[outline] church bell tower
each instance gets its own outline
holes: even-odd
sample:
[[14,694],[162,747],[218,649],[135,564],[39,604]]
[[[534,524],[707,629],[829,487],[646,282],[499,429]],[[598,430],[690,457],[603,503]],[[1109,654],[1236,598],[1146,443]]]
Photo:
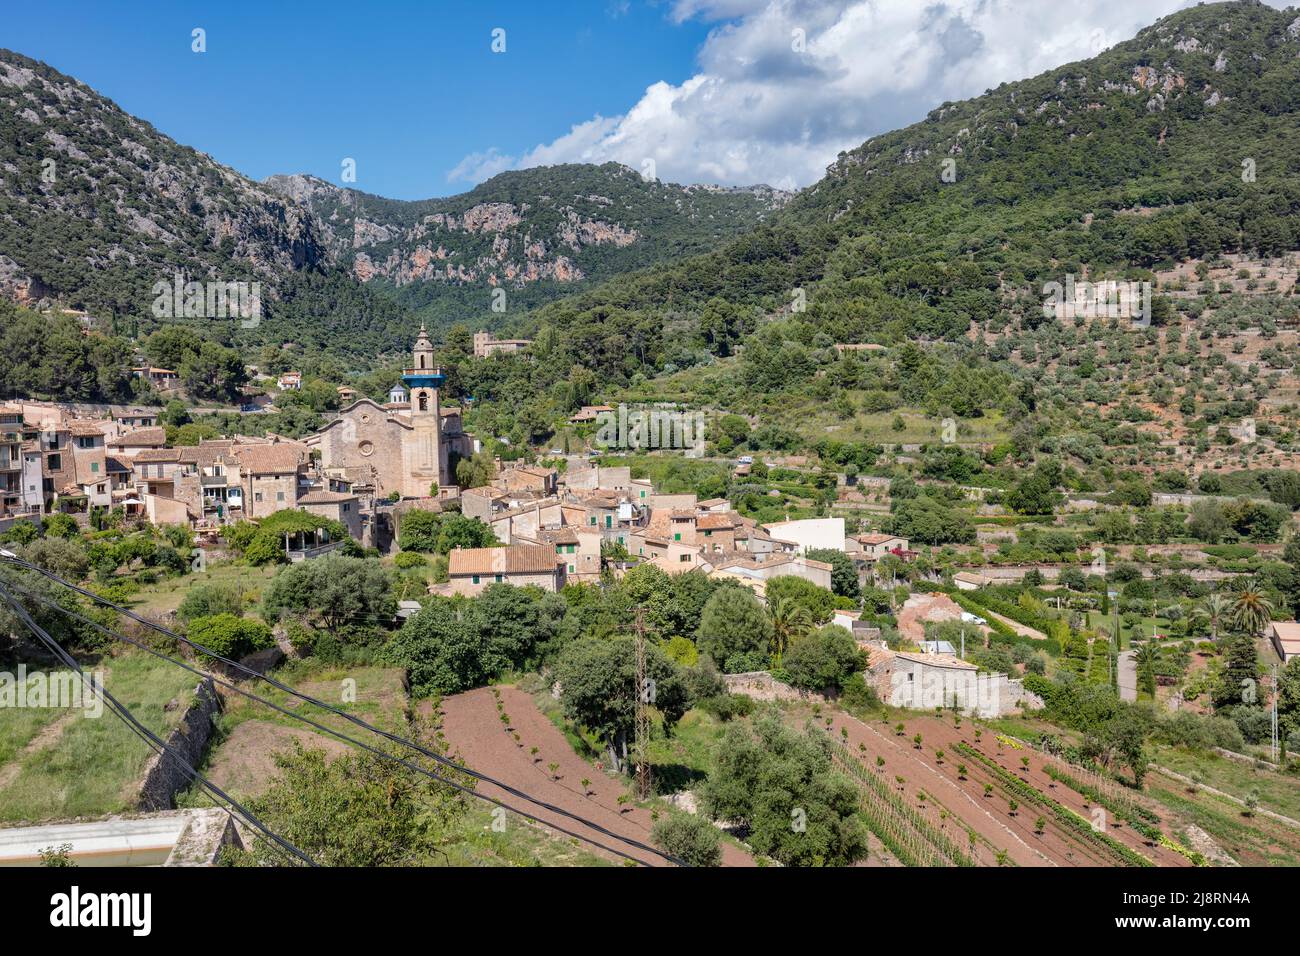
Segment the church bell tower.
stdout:
[[434,363],[434,347],[422,323],[413,351],[413,367],[404,369],[402,379],[409,390],[410,416],[413,432],[409,440],[411,445],[406,456],[409,493],[429,495],[434,484],[441,486],[449,483],[446,473],[447,465],[441,439],[441,415],[439,391],[445,381],[445,371]]

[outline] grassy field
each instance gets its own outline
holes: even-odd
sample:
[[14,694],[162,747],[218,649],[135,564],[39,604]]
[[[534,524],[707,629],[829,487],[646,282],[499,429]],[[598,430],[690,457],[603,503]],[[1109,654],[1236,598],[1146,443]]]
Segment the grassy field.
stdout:
[[[34,708],[0,707],[0,769],[12,761],[42,730],[63,715],[64,711],[48,707]],[[29,688],[39,678],[34,675],[28,677]],[[55,671],[49,673],[58,674],[71,673],[64,671]]]
[[[136,788],[152,751],[117,717],[106,711],[95,718],[89,710],[51,711],[42,725],[51,729],[40,747],[18,755],[1,768],[8,784],[0,789],[0,820],[10,822],[64,819],[76,816],[98,816],[135,808]],[[105,685],[146,727],[162,736],[175,727],[185,706],[164,710],[174,698],[187,705],[197,680],[192,674],[141,653],[128,653],[89,668],[106,670]],[[0,709],[0,739],[13,743],[25,735],[30,743],[33,736],[31,718],[20,710]]]
[[493,830],[493,808],[474,801],[453,834],[453,841],[445,849],[447,866],[611,866],[615,864],[586,850],[580,841],[557,834],[553,835],[517,815],[507,814],[502,831]]
[[211,564],[206,571],[184,576],[163,579],[154,584],[141,587],[129,602],[134,610],[143,614],[162,614],[174,612],[183,600],[188,590],[196,584],[205,583],[235,584],[246,592],[252,592],[260,596],[262,590],[275,573],[275,567],[256,567],[228,562]]
[[1258,815],[1252,818],[1246,817],[1239,806],[1204,792],[1193,795],[1178,783],[1160,774],[1153,774],[1146,786],[1147,794],[1157,800],[1168,812],[1170,822],[1182,828],[1184,838],[1191,846],[1194,842],[1186,833],[1187,826],[1195,826],[1204,831],[1225,851],[1243,866],[1300,866],[1300,831]]
[[699,781],[706,776],[714,762],[718,744],[726,726],[712,715],[699,710],[691,710],[686,713],[674,728],[671,736],[655,736],[647,749],[657,792],[671,792],[694,788]]
[[[864,441],[883,444],[939,442],[942,437],[942,420],[916,410],[901,409],[896,412],[857,413],[845,419],[840,418],[823,404],[819,408],[814,407],[807,410],[823,419],[822,430],[831,439],[843,441]],[[1000,443],[1008,438],[1010,429],[999,413],[993,412],[986,417],[975,419],[957,419],[956,444]],[[896,429],[896,417],[901,419],[904,425],[900,431]]]
[[1199,773],[1204,784],[1243,800],[1252,790],[1258,793],[1260,806],[1296,820],[1300,820],[1300,777],[1290,774],[1282,774],[1214,754],[1196,754],[1183,749],[1165,746],[1153,746],[1152,751],[1153,762],[1185,776]]

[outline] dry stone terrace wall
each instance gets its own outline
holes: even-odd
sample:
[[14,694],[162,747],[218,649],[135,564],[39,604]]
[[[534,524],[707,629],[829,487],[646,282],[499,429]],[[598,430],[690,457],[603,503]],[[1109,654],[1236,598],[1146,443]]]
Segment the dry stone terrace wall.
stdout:
[[175,752],[189,767],[196,767],[200,762],[212,733],[214,719],[221,706],[211,678],[204,678],[195,688],[194,697],[184,713],[178,726],[164,739],[169,753],[153,755],[146,766],[136,807],[143,811],[158,811],[174,809],[176,795],[191,786],[192,778],[182,763],[167,754]]
[[776,700],[825,703],[828,698],[815,692],[796,688],[775,679],[768,671],[721,675],[729,693],[740,694],[761,701],[772,701]]

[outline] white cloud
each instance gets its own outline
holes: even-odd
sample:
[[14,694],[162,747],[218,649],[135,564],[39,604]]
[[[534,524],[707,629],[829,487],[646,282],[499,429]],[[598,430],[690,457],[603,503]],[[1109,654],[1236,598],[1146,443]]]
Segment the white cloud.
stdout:
[[513,167],[515,163],[514,158],[501,152],[494,146],[483,152],[475,152],[464,157],[447,175],[447,182],[465,181],[476,184]]
[[619,161],[639,171],[651,159],[659,179],[741,185],[763,182],[788,189],[816,182],[839,151],[855,147],[872,136],[915,122],[941,102],[969,98],[1001,83],[1031,76],[1071,61],[1090,57],[1193,0],[794,0],[677,0],[669,15],[679,22],[693,17],[715,24],[698,54],[699,72],[680,84],[656,82],[621,117],[596,117],[575,124],[569,132],[512,160],[490,149],[491,162],[463,161],[456,169],[493,169],[500,160],[521,167],[568,162]]

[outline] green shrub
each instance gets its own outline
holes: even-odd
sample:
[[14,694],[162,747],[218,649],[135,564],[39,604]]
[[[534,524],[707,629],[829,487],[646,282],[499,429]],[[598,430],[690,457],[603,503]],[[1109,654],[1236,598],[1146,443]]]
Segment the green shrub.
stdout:
[[756,706],[754,700],[747,696],[740,694],[723,693],[699,700],[695,706],[699,709],[714,716],[721,721],[726,722],[738,717],[744,717],[752,714]]
[[652,838],[655,844],[665,852],[684,861],[688,865],[698,867],[712,867],[721,865],[722,855],[719,830],[709,821],[696,815],[684,813],[671,813],[654,824],[652,831]]
[[238,617],[227,612],[206,617],[197,618],[189,622],[187,637],[196,643],[201,645],[216,656],[237,660],[254,652],[271,647],[274,643],[271,629],[260,620]]
[[229,614],[242,617],[244,603],[242,591],[236,585],[219,583],[198,583],[190,587],[177,610],[177,616],[183,621],[190,621],[202,617],[208,617],[220,614]]

